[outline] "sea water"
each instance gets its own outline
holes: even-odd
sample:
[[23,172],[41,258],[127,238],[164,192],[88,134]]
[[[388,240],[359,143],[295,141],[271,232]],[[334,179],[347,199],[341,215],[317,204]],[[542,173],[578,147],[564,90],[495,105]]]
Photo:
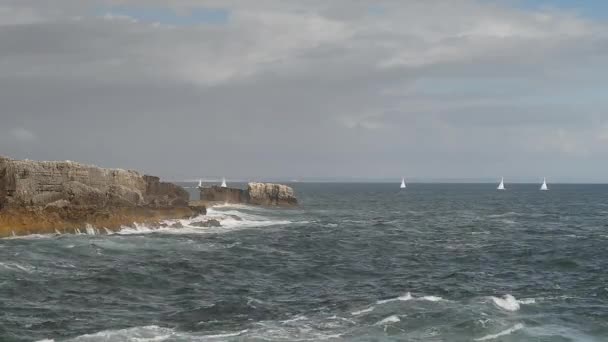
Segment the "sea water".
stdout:
[[111,234],[102,229],[83,228],[80,235],[42,235],[0,239],[0,340],[5,341],[392,341],[608,341],[608,185],[553,185],[549,192],[538,192],[538,185],[509,185],[507,191],[496,191],[494,184],[408,184],[407,190],[399,190],[399,184],[319,184],[293,183],[302,205],[293,209],[270,209],[237,205],[211,207],[207,216],[221,220],[223,227],[201,228],[188,225],[195,220],[182,220],[183,228],[153,229],[142,225]]

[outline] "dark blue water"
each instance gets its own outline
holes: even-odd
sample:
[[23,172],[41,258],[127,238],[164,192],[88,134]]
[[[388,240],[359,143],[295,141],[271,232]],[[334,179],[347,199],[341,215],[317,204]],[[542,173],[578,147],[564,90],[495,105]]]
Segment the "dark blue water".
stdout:
[[84,235],[38,236],[0,240],[0,341],[31,341],[45,339],[62,341],[475,341],[608,341],[608,196],[608,185],[553,185],[549,192],[538,192],[538,185],[508,185],[508,191],[498,192],[493,184],[411,184],[406,191],[400,191],[397,184],[294,184],[302,204],[298,209],[268,209],[239,206],[212,207],[208,215],[222,220],[223,228],[196,228],[183,221],[185,228],[154,230],[143,226],[112,235]]

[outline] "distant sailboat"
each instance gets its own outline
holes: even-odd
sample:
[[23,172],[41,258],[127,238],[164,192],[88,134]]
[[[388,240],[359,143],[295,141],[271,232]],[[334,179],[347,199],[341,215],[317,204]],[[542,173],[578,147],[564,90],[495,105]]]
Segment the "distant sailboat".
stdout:
[[196,187],[200,189],[201,187],[202,189],[202,179],[199,179],[198,186]]
[[501,180],[500,184],[498,185],[497,190],[505,190],[504,181],[504,177],[502,177]]
[[227,187],[226,180],[227,179],[223,178],[222,181],[221,187],[225,188]]
[[406,179],[402,178],[402,183],[401,181],[400,187],[401,189],[405,189],[406,187],[405,180]]
[[541,191],[545,191],[549,190],[546,182],[546,178],[543,178],[543,182],[540,188]]

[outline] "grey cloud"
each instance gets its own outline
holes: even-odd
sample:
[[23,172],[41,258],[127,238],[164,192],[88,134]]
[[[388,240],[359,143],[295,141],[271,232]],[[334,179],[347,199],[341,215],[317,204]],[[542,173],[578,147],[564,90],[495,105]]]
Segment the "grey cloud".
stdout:
[[[605,81],[605,67],[606,48],[605,25],[564,12],[525,12],[504,6],[467,1],[382,2],[383,11],[370,13],[371,2],[331,1],[175,1],[170,5],[176,8],[199,6],[225,8],[232,13],[227,24],[173,28],[103,16],[98,9],[118,4],[152,6],[150,1],[85,2],[52,0],[48,1],[5,1],[2,10],[33,14],[27,19],[0,26],[0,135],[0,153],[18,158],[79,160],[107,166],[135,168],[175,179],[221,176],[244,178],[325,176],[391,177],[395,176],[442,177],[509,175],[526,177],[554,168],[557,176],[599,177],[605,155],[606,102],[582,101],[583,89],[595,87]],[[33,134],[26,147],[10,130],[18,128]],[[573,160],[584,169],[573,168]]]

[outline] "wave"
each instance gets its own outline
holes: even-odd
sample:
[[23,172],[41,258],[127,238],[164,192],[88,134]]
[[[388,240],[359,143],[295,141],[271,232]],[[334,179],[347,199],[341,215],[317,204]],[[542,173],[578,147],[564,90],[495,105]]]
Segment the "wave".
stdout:
[[493,297],[495,296],[490,297],[494,304],[504,310],[509,311],[518,311],[522,305],[535,304],[536,300],[533,298],[528,298],[520,300],[516,299],[515,297],[510,294],[507,294],[502,297]]
[[55,233],[50,233],[48,234],[36,234],[22,235],[18,236],[16,235],[0,238],[1,239],[11,240],[14,239],[48,239],[56,237],[58,235]]
[[500,218],[518,216],[523,216],[526,214],[515,212],[505,212],[507,213],[497,214],[493,214],[486,216],[489,218]]
[[[69,342],[123,341],[130,341],[147,342],[171,340],[195,340],[199,341],[216,340],[222,340],[229,337],[235,337],[240,336],[248,332],[248,329],[234,332],[221,332],[216,334],[206,335],[202,335],[177,331],[170,328],[161,327],[154,325],[129,328],[117,330],[106,330],[90,334],[81,335],[67,340]],[[44,339],[37,342],[54,342],[54,339]]]
[[34,273],[35,268],[31,266],[22,265],[17,263],[6,263],[0,262],[0,269],[5,269],[9,271],[18,272]]
[[374,325],[385,325],[393,323],[397,323],[401,321],[401,319],[396,315],[391,315],[375,323]]
[[376,309],[374,308],[376,307],[373,306],[363,309],[351,312],[351,315],[356,316],[368,313]]
[[514,326],[507,329],[499,332],[495,334],[487,335],[480,338],[475,339],[475,341],[482,341],[491,340],[507,335],[509,335],[515,332],[524,328],[524,324],[520,323],[518,323],[514,325]]
[[377,301],[376,304],[380,304],[379,305],[397,301],[402,301],[417,300],[434,302],[445,301],[447,301],[441,297],[429,295],[430,296],[413,297],[410,292],[408,292],[403,295],[395,298],[391,298]]
[[395,298],[392,298],[383,300],[379,300],[375,303],[382,305],[380,304],[385,304],[390,302],[399,301],[408,301],[412,299],[410,292],[408,292],[403,295]]
[[[286,225],[295,223],[302,224],[309,223],[305,221],[294,222],[290,220],[273,218],[256,214],[235,210],[235,205],[225,205],[220,208],[228,208],[232,210],[218,210],[215,206],[207,209],[206,215],[200,215],[194,218],[177,220],[168,220],[161,222],[168,227],[157,228],[146,225],[139,224],[135,224],[131,227],[124,227],[114,234],[124,235],[154,233],[177,234],[211,234],[224,233],[249,228],[267,227],[281,225]],[[220,221],[220,227],[201,227],[194,225],[195,222],[214,220]],[[170,226],[178,224],[180,228]],[[240,206],[249,209],[252,207],[244,206]]]

